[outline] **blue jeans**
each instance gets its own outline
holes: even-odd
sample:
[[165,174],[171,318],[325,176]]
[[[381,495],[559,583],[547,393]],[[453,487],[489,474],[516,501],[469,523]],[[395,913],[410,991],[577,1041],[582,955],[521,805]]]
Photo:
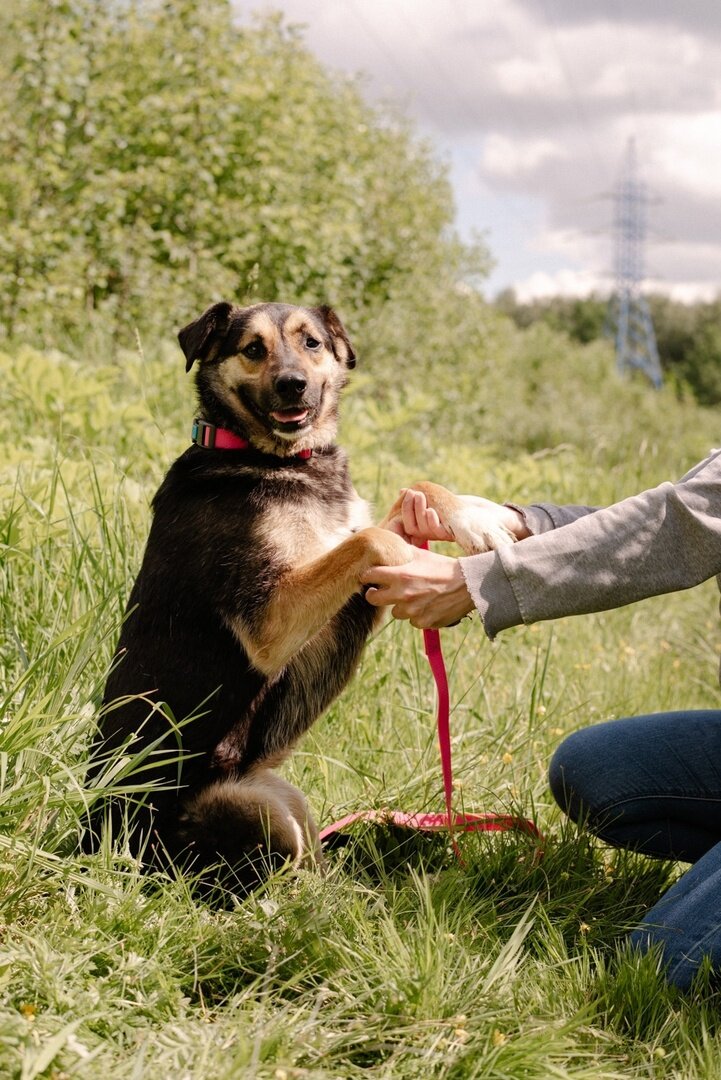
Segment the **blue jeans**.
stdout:
[[688,989],[703,957],[708,956],[714,968],[721,971],[721,711],[692,711],[651,715],[602,723],[572,734],[557,749],[550,764],[550,785],[557,803],[573,820],[585,823],[598,837],[615,846],[694,864],[652,908],[631,935],[631,943],[644,951],[654,944],[662,948],[667,980],[681,989]]

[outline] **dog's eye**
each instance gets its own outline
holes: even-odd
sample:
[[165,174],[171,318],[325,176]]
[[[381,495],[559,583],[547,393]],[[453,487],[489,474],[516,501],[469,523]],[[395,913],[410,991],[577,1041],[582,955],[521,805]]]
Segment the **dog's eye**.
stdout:
[[260,340],[254,340],[241,350],[244,356],[251,360],[262,360],[266,354],[266,348]]
[[307,336],[305,342],[307,348],[315,351],[321,348],[321,342],[311,336]]

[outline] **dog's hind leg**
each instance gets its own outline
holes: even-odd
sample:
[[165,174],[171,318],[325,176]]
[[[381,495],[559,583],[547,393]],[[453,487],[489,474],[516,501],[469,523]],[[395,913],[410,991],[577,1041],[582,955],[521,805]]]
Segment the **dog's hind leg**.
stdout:
[[215,781],[187,800],[180,816],[174,844],[177,860],[196,875],[202,888],[221,887],[235,893],[245,894],[257,887],[269,874],[287,864],[297,868],[322,867],[322,859],[317,827],[302,792],[267,767],[259,766],[243,777]]

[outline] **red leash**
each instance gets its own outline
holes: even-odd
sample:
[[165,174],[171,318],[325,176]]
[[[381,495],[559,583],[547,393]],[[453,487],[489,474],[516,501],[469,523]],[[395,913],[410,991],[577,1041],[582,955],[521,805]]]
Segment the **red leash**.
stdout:
[[441,645],[439,629],[423,629],[424,649],[435,681],[437,694],[437,730],[443,780],[447,823],[451,842],[456,857],[463,862],[454,833],[455,826],[463,823],[456,820],[452,807],[453,782],[452,765],[452,754],[450,732],[450,700],[447,673]]
[[490,812],[474,813],[454,813],[452,807],[453,784],[452,755],[450,732],[450,703],[447,673],[441,646],[440,633],[438,629],[423,629],[425,651],[435,681],[437,693],[437,726],[445,799],[445,813],[433,813],[411,814],[397,810],[359,811],[348,815],[321,830],[319,836],[321,841],[359,820],[381,825],[393,825],[425,831],[448,829],[454,853],[462,865],[463,861],[454,833],[457,829],[463,832],[484,832],[519,831],[542,841],[542,835],[533,821],[521,817]]

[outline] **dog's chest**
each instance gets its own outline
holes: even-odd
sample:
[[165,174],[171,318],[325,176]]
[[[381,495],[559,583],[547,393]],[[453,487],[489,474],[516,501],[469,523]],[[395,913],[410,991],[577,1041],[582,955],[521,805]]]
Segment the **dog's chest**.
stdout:
[[291,504],[270,508],[264,516],[260,528],[262,542],[272,550],[274,558],[284,565],[300,566],[309,563],[336,547],[355,532],[372,524],[370,506],[354,492],[352,497],[340,504],[329,504],[321,500],[309,499],[295,505]]

